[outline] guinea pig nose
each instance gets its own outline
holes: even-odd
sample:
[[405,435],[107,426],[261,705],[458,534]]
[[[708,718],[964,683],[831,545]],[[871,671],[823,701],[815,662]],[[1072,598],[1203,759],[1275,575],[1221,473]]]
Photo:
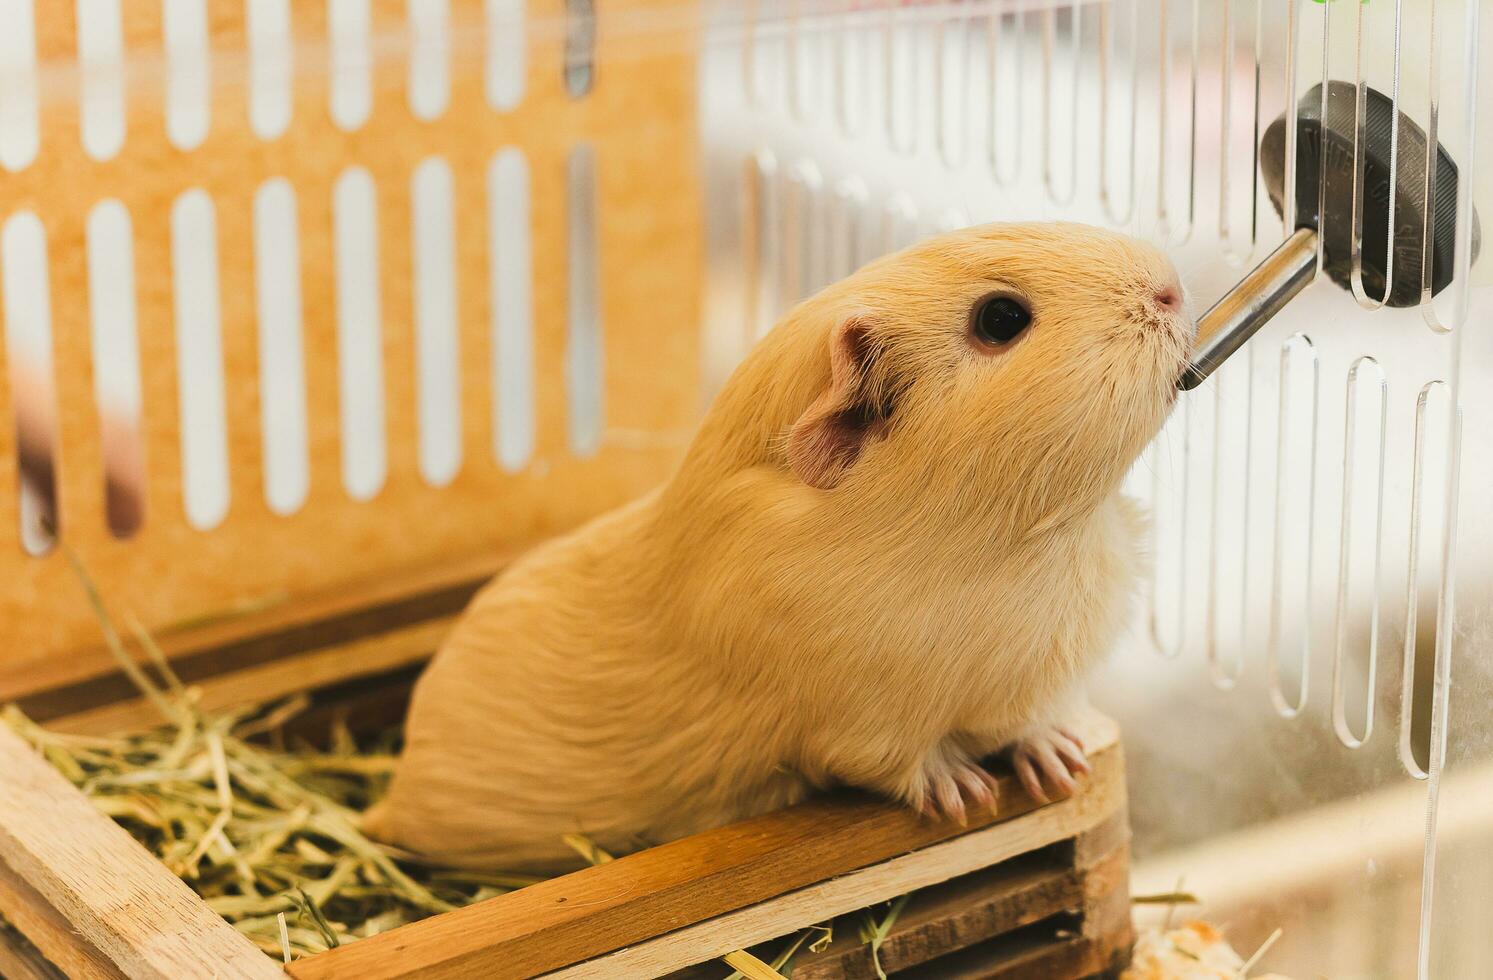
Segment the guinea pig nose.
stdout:
[[1155,292],[1153,298],[1157,305],[1170,312],[1180,312],[1182,308],[1182,294],[1180,288],[1175,285],[1169,285]]

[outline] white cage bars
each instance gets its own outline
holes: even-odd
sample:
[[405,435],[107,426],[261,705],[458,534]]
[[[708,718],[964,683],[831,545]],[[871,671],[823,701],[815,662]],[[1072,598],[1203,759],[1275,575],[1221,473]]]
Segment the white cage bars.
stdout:
[[[1486,390],[1493,361],[1473,328],[1493,314],[1487,259],[1473,266],[1471,202],[1491,199],[1486,140],[1493,102],[1476,68],[1489,46],[1476,0],[1313,2],[1309,0],[1112,0],[1101,2],[834,3],[786,0],[714,7],[703,92],[712,246],[706,377],[717,383],[739,352],[793,301],[866,260],[945,227],[994,219],[1061,218],[1114,225],[1168,246],[1182,270],[1196,314],[1282,239],[1284,230],[1258,179],[1260,136],[1274,118],[1287,114],[1286,213],[1293,214],[1296,100],[1329,78],[1379,89],[1458,163],[1456,275],[1450,288],[1412,309],[1381,309],[1358,268],[1366,204],[1322,223],[1348,222],[1355,263],[1350,292],[1319,280],[1207,385],[1187,397],[1130,482],[1156,513],[1155,563],[1135,650],[1124,650],[1106,676],[1101,703],[1121,716],[1137,763],[1132,802],[1141,852],[1162,855],[1214,838],[1217,868],[1229,863],[1223,834],[1350,800],[1336,852],[1280,831],[1274,873],[1193,874],[1218,885],[1215,904],[1256,940],[1282,925],[1287,972],[1349,976],[1475,976],[1493,972],[1493,942],[1464,931],[1489,868],[1466,860],[1468,837],[1444,834],[1450,769],[1473,771],[1488,757],[1493,725],[1475,706],[1488,687],[1481,622],[1493,608],[1493,567],[1482,523],[1489,477]],[[1357,822],[1371,812],[1406,832],[1371,843]],[[1336,895],[1334,901],[1292,902],[1288,882]],[[1390,217],[1390,255],[1414,232]],[[1456,869],[1436,861],[1438,849],[1459,854]],[[1361,161],[1362,122],[1352,141]],[[1295,921],[1270,921],[1288,907]]]

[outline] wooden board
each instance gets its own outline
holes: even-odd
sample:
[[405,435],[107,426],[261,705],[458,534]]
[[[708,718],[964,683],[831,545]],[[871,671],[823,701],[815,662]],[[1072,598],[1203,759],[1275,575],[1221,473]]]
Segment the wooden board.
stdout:
[[[1090,718],[1081,734],[1093,749],[1094,773],[1074,798],[1037,808],[1008,774],[996,811],[975,814],[968,829],[920,820],[899,807],[853,794],[820,800],[634,855],[297,962],[289,970],[295,977],[530,976],[619,978],[667,973],[920,888],[930,888],[1017,856],[1037,853],[1000,871],[951,883],[942,910],[913,908],[885,948],[912,966],[943,947],[964,943],[974,957],[983,939],[1061,907],[1091,905],[1097,893],[1117,895],[1128,927],[1123,864],[1112,857],[1125,844],[1123,766],[1113,725]],[[35,838],[43,827],[82,827],[82,832],[55,843],[42,837],[41,868],[0,865],[0,914],[9,913],[52,961],[74,976],[120,976],[117,954],[80,924],[79,910],[55,907],[42,888],[54,867],[70,868],[68,881],[79,895],[107,895],[116,890],[116,865],[181,905],[189,934],[205,922],[242,941],[177,881],[13,736],[1,745],[25,765],[9,763],[1,752],[4,789],[20,809],[0,810],[0,830],[18,825]],[[1003,963],[1097,962],[1114,951],[1117,926],[1100,936],[1085,927],[1074,943],[1047,941],[1012,953],[1008,933],[999,948]],[[1027,873],[1056,847],[1070,849],[1061,859],[1065,870],[1041,881]],[[81,922],[116,929],[131,917],[84,904]],[[214,944],[224,937],[191,943],[192,952],[221,973]],[[138,923],[140,943],[154,946],[159,922]],[[79,862],[72,852],[97,838],[99,852]],[[184,932],[168,913],[163,924],[172,937]],[[12,795],[11,771],[24,791]]]
[[[463,609],[473,593],[511,561],[519,549],[491,553],[343,586],[326,592],[295,598],[287,597],[203,621],[182,623],[156,632],[154,637],[180,678],[189,683],[198,683],[308,655],[348,647],[384,636],[397,647],[400,629],[447,621]],[[79,731],[96,730],[96,726],[81,727],[70,716],[97,709],[115,709],[139,693],[122,672],[114,655],[99,641],[70,657],[30,670],[0,666],[0,687],[29,692],[16,700],[31,719]],[[319,681],[309,680],[298,687],[309,688]]]
[[[277,660],[264,665],[226,673],[193,684],[200,693],[198,703],[203,710],[218,711],[242,705],[258,704],[306,690],[422,664],[432,656],[449,630],[454,617],[442,617],[433,621],[386,632],[372,637]],[[161,713],[145,698],[134,698],[58,718],[49,725],[59,731],[82,734],[113,734],[161,725]]]
[[1107,923],[1108,933],[1095,936],[1062,927],[1061,923],[1043,922],[929,962],[898,974],[899,980],[1065,980],[1117,977],[1127,959],[1133,936],[1128,926],[1129,904],[1124,908],[1122,921],[1116,912],[1118,903],[1104,909],[1094,921]]
[[[1089,923],[1089,911],[1098,911],[1117,891],[1127,896],[1128,845],[1124,811],[1112,815],[1106,823],[1072,841],[1063,842],[913,893],[877,952],[884,971],[896,975],[964,949],[991,942],[1024,927],[1060,916],[1065,925],[1077,917],[1080,934],[1106,940],[1097,927],[1124,927],[1124,922]],[[835,921],[833,941],[817,952],[802,953],[793,960],[793,980],[855,980],[875,974],[871,952],[859,935],[858,913]],[[1107,846],[1107,853],[1093,853]]]
[[273,962],[211,910],[184,884],[111,820],[102,814],[56,770],[6,727],[0,726],[0,773],[4,776],[0,799],[0,913],[24,932],[44,956],[74,977],[147,980],[177,980],[190,976],[266,980],[283,975]]
[[[485,99],[485,0],[450,0],[449,103],[437,119],[418,119],[409,107],[407,10],[403,0],[373,0],[370,115],[354,132],[339,129],[329,117],[330,70],[326,0],[292,0],[292,118],[284,135],[263,140],[249,127],[250,70],[243,0],[208,0],[210,127],[203,144],[183,151],[168,140],[161,4],[120,4],[127,62],[125,144],[111,160],[94,161],[81,148],[75,4],[36,4],[41,148],[34,162],[0,180],[0,223],[25,210],[37,214],[46,232],[59,429],[57,472],[62,538],[82,556],[114,610],[134,612],[150,628],[285,597],[302,597],[546,537],[644,492],[662,480],[681,453],[698,414],[698,315],[703,254],[696,115],[696,51],[689,27],[658,16],[674,0],[601,0],[594,86],[576,98],[564,86],[565,0],[530,0],[524,98],[511,110],[494,110]],[[98,633],[78,582],[61,553],[27,556],[18,539],[15,415],[4,345],[0,346],[0,702],[94,676]],[[122,202],[132,221],[146,476],[143,526],[129,539],[115,539],[105,521],[102,432],[93,390],[86,232],[89,212],[104,198]],[[171,233],[173,203],[194,187],[210,196],[215,211],[229,488],[227,517],[209,531],[191,527],[184,512],[181,434],[205,420],[183,418],[179,398]],[[309,494],[295,514],[276,515],[266,501],[253,235],[254,194],[266,179],[288,179],[297,199]],[[353,501],[343,487],[332,195],[335,180],[352,165],[366,169],[375,183],[387,475],[372,500]],[[461,467],[448,486],[429,486],[419,469],[410,175],[431,155],[448,161],[454,182]],[[509,473],[495,459],[493,319],[486,179],[489,162],[505,146],[521,150],[529,168],[532,260],[535,451],[521,469]],[[588,457],[571,450],[567,377],[569,266],[567,160],[580,142],[594,148],[604,417],[600,449]],[[644,20],[662,28],[639,43]]]
[[0,976],[9,980],[67,980],[66,975],[43,956],[29,940],[17,930],[0,920]]
[[[199,688],[201,706],[213,710],[253,703],[423,664],[432,655],[473,593],[512,560],[512,553],[501,552],[300,599],[288,599],[267,607],[168,630],[156,639],[180,679]],[[19,699],[18,705],[31,719],[60,731],[82,734],[107,734],[160,724],[159,712],[137,692],[110,651],[92,648],[46,674],[73,680]]]
[[116,980],[125,976],[103,954],[79,937],[65,918],[15,871],[0,862],[0,909],[24,934],[33,952],[62,966],[70,976],[82,980]]
[[1123,764],[1113,725],[1096,717],[1085,735],[1095,770],[1075,797],[1039,809],[1009,774],[1003,778],[997,810],[975,814],[968,828],[922,820],[902,807],[849,794],[826,798],[664,845],[295,962],[288,969],[299,980],[328,980],[335,977],[521,977],[558,970],[556,975],[593,978],[655,976],[1016,856],[1096,827],[1124,803]]
[[[914,893],[876,954],[884,971],[895,974],[945,954],[995,937],[1082,905],[1082,883],[1080,873],[1039,852],[1037,862],[1025,862],[1019,858]],[[857,913],[835,920],[834,940],[825,948],[796,957],[793,964],[794,980],[852,980],[874,974],[872,951],[860,936]]]

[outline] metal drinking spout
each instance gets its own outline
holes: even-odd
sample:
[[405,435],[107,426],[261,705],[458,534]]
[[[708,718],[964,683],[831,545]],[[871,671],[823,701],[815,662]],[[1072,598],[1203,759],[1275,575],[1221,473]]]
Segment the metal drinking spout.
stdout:
[[1190,391],[1207,378],[1313,280],[1316,272],[1318,237],[1314,228],[1299,228],[1205,313],[1198,321],[1199,346],[1177,386]]
[[[1439,143],[1434,146],[1415,123],[1396,111],[1393,100],[1372,89],[1360,90],[1352,84],[1334,81],[1309,90],[1297,105],[1294,167],[1289,167],[1285,152],[1288,117],[1283,115],[1267,128],[1260,145],[1261,178],[1276,210],[1285,216],[1287,196],[1294,196],[1296,213],[1287,217],[1295,232],[1202,316],[1198,325],[1198,349],[1177,383],[1182,390],[1194,389],[1321,273],[1368,304],[1398,307],[1416,306],[1448,286],[1457,268],[1458,167]],[[1475,259],[1480,238],[1476,209],[1469,208],[1466,248]],[[1294,195],[1286,195],[1287,182],[1294,178]],[[1434,169],[1428,177],[1427,162],[1434,159]]]

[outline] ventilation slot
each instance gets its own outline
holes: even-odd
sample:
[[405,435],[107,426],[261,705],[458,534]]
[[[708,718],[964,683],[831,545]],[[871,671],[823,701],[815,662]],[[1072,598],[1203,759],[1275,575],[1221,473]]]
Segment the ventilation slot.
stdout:
[[354,500],[370,500],[382,488],[386,474],[386,456],[377,205],[374,182],[366,170],[354,167],[344,171],[335,183],[333,205],[336,277],[339,397],[342,449],[342,474],[345,490]]
[[566,29],[564,59],[564,81],[567,93],[572,98],[581,98],[590,92],[594,84],[595,13],[593,0],[566,0]]
[[848,138],[855,138],[863,131],[870,114],[871,87],[868,80],[875,38],[873,28],[867,24],[869,13],[857,11],[846,15],[845,20],[830,31],[836,69],[833,76],[835,112],[841,135]]
[[791,302],[796,302],[819,289],[824,279],[825,244],[823,240],[825,229],[822,214],[822,180],[819,170],[811,161],[800,161],[791,170],[787,178],[783,224],[784,244],[782,251],[784,262],[783,296]]
[[[1021,12],[1009,15],[992,13],[987,22],[988,53],[986,58],[991,88],[989,100],[989,149],[988,162],[991,174],[997,185],[1006,186],[1014,182],[1021,172],[1021,150],[1027,133],[1024,85],[1028,74],[1022,33]],[[1016,134],[1016,138],[1002,139],[1002,133]]]
[[888,200],[883,214],[882,231],[882,254],[893,252],[909,246],[917,241],[919,237],[917,209],[910,198],[903,192],[897,192]]
[[1150,449],[1150,466],[1152,473],[1151,508],[1157,519],[1153,541],[1152,594],[1149,628],[1152,641],[1159,655],[1169,659],[1178,657],[1186,640],[1190,594],[1187,564],[1187,531],[1192,505],[1192,483],[1188,465],[1197,404],[1193,398],[1183,398]]
[[529,169],[521,150],[506,148],[495,155],[488,170],[488,195],[491,268],[490,272],[493,345],[493,382],[496,395],[493,402],[496,459],[509,472],[522,469],[532,456],[535,436],[533,359],[532,260]]
[[745,340],[747,347],[770,329],[779,311],[777,284],[781,260],[777,186],[779,170],[775,155],[764,149],[748,157],[744,162],[743,183],[743,248],[746,265],[745,286]]
[[141,423],[142,400],[137,332],[132,221],[126,207],[118,200],[106,200],[93,207],[87,223],[87,255],[95,397],[98,408],[104,469],[106,518],[111,533],[122,539],[136,532],[143,522],[144,494],[144,459]]
[[1312,608],[1315,518],[1315,476],[1317,452],[1317,415],[1319,366],[1315,348],[1307,337],[1297,334],[1282,345],[1280,357],[1280,390],[1277,441],[1276,490],[1270,629],[1267,654],[1271,698],[1281,716],[1293,719],[1304,707],[1307,700],[1313,625]]
[[292,87],[293,77],[292,46],[289,0],[253,0],[244,7],[250,55],[250,100],[249,109],[251,128],[260,139],[271,140],[280,137],[289,126],[292,112]]
[[[822,101],[824,51],[826,43],[824,27],[806,24],[800,4],[793,4],[787,30],[787,59],[789,107],[794,119],[800,122],[812,122]],[[842,25],[836,24],[833,30],[841,29]]]
[[182,150],[193,150],[204,141],[209,130],[211,85],[206,0],[163,0],[163,29],[167,67],[167,135],[173,145]]
[[865,229],[865,218],[868,193],[866,186],[858,177],[847,177],[836,185],[830,220],[829,245],[830,275],[836,279],[845,278],[861,266],[870,256]]
[[178,197],[172,208],[172,270],[177,353],[181,455],[185,512],[190,525],[200,530],[212,529],[224,520],[229,504],[229,490],[215,211],[211,198],[201,189],[192,189]]
[[489,106],[498,111],[510,111],[523,100],[526,66],[526,32],[524,0],[486,0],[487,46],[485,69],[485,92]]
[[0,167],[13,171],[23,170],[35,159],[39,146],[38,100],[33,10],[32,0],[0,0],[0,61]]
[[[1041,32],[1044,68],[1042,77],[1041,108],[1043,177],[1049,200],[1060,206],[1070,205],[1075,199],[1080,165],[1078,157],[1079,137],[1078,131],[1079,91],[1081,86],[1082,50],[1081,8],[1075,3],[1067,12],[1068,18],[1063,30],[1059,31],[1058,12],[1050,7],[1041,11]],[[1056,38],[1059,33],[1066,33],[1069,39],[1064,56],[1071,69],[1060,76],[1057,67],[1059,60],[1055,55]]]
[[98,162],[112,159],[122,147],[126,132],[122,26],[120,12],[120,0],[77,0],[77,39],[81,81],[81,139],[85,152]]
[[568,162],[568,372],[570,407],[570,439],[573,452],[580,456],[592,456],[599,450],[603,420],[603,359],[599,301],[596,208],[596,163],[594,149],[587,143],[572,148]]
[[371,73],[370,16],[368,0],[328,0],[328,28],[330,39],[329,111],[334,124],[344,131],[355,131],[367,122],[371,109]]
[[308,431],[305,386],[297,199],[292,185],[285,178],[274,178],[259,186],[254,199],[255,283],[257,300],[259,373],[264,469],[264,491],[267,504],[275,514],[287,515],[298,511],[309,491]]
[[456,261],[454,251],[453,179],[449,165],[440,158],[428,158],[416,167],[412,180],[416,367],[420,471],[425,481],[432,486],[446,486],[456,475],[461,465],[461,425]]
[[[1385,372],[1374,359],[1361,356],[1350,368],[1347,383],[1339,565],[1334,641],[1332,709],[1334,727],[1342,743],[1354,749],[1368,739],[1373,729],[1379,641],[1387,397]],[[1359,625],[1364,609],[1368,610],[1367,625]]]
[[0,262],[3,272],[6,353],[16,423],[20,503],[20,539],[26,551],[37,556],[51,550],[59,524],[56,487],[57,407],[54,379],[46,233],[39,218],[31,212],[19,212],[7,220],[0,234]]
[[1400,757],[1406,771],[1417,778],[1426,779],[1430,764],[1431,724],[1436,662],[1439,648],[1446,639],[1438,635],[1438,616],[1446,600],[1445,589],[1449,558],[1442,552],[1446,544],[1448,487],[1455,464],[1453,400],[1449,388],[1443,381],[1432,381],[1420,391],[1416,404],[1408,557],[1405,636],[1402,660],[1402,700],[1400,726]]
[[410,46],[408,69],[408,100],[411,111],[416,118],[427,121],[438,118],[446,111],[450,93],[449,70],[449,18],[446,0],[409,0],[408,7]]
[[967,135],[969,128],[969,98],[973,35],[969,20],[961,15],[939,19],[935,31],[935,63],[933,77],[937,145],[940,157],[946,169],[957,170],[964,165],[968,149]]
[[[1214,384],[1191,395],[1189,401],[1209,394],[1214,415],[1211,436],[1212,466],[1208,521],[1206,631],[1207,658],[1213,684],[1221,690],[1232,689],[1242,675],[1253,629],[1249,606],[1252,560],[1255,495],[1252,479],[1255,462],[1254,433],[1255,346],[1251,346],[1219,371]],[[1224,519],[1232,513],[1237,519]]]

